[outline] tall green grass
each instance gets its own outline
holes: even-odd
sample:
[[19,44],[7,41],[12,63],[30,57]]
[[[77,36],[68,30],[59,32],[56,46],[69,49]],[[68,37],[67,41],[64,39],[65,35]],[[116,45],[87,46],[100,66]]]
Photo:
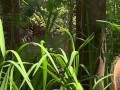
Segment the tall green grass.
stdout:
[[[36,87],[33,85],[32,80],[34,78],[36,78],[36,82],[34,82],[34,84],[36,83],[37,85],[37,81],[39,78],[43,78],[39,81],[40,83],[38,86],[42,83],[42,87],[41,87],[38,89],[49,90],[54,89],[54,84],[55,86],[57,82],[58,88],[58,89],[63,90],[61,89],[70,90],[83,90],[79,80],[77,78],[80,65],[81,66],[79,62],[79,50],[83,47],[93,39],[94,35],[91,35],[80,47],[78,51],[74,49],[74,42],[72,37],[68,29],[61,27],[58,24],[57,26],[67,33],[70,37],[72,46],[73,49],[70,58],[70,60],[64,50],[60,49],[61,53],[49,52],[47,48],[44,45],[44,43],[46,42],[42,41],[39,43],[32,42],[23,44],[17,51],[11,50],[5,50],[4,35],[2,26],[2,22],[0,20],[0,28],[1,38],[2,38],[0,42],[1,42],[0,46],[2,54],[2,55],[4,58],[3,62],[0,65],[1,65],[0,76],[0,80],[1,84],[0,89],[3,90],[9,90],[7,89],[14,90],[26,90],[26,88],[28,88],[32,90],[35,90]],[[20,56],[21,52],[29,45],[31,45],[35,47],[35,48],[37,47],[40,49],[41,53],[39,61],[34,63],[27,62],[23,62],[21,57]],[[42,70],[42,74],[41,77],[37,78],[36,77],[36,73],[37,73],[41,70]],[[9,53],[12,53],[12,59],[9,60],[7,57],[9,56]],[[23,78],[14,77],[18,74],[21,74],[17,76],[19,76]],[[17,79],[20,80],[19,84],[16,83]],[[26,65],[30,65],[30,67],[26,69]],[[20,73],[13,74],[16,72],[16,71]],[[50,79],[48,78],[51,77]]]
[[1,29],[0,34],[0,47],[2,54],[3,57],[5,57],[5,52],[6,50],[5,45],[5,41],[4,36],[2,23],[1,18],[0,21],[0,31]]
[[[1,38],[2,37],[0,46],[1,48],[2,56],[4,56],[5,60],[2,62],[4,62],[1,66],[0,78],[1,84],[0,89],[3,90],[9,90],[7,89],[14,90],[12,89],[18,90],[22,89],[23,90],[22,88],[26,81],[27,87],[28,85],[31,90],[34,90],[34,88],[31,82],[29,74],[30,76],[31,72],[33,74],[32,77],[38,72],[40,68],[43,70],[43,79],[39,82],[43,82],[43,87],[40,89],[49,90],[54,88],[52,87],[57,81],[59,85],[59,87],[64,89],[71,90],[75,89],[78,90],[83,90],[82,86],[81,85],[77,79],[77,77],[76,68],[73,68],[72,63],[73,61],[77,59],[78,55],[78,53],[77,51],[73,51],[71,57],[69,61],[67,57],[67,56],[63,50],[61,49],[60,48],[61,54],[51,53],[48,52],[47,48],[45,48],[43,44],[45,42],[41,41],[41,43],[34,43],[34,42],[23,44],[17,51],[11,50],[5,50],[5,44],[1,42],[3,41],[4,43],[4,38],[2,26],[2,22],[1,21],[0,26],[1,24],[0,33],[2,32]],[[42,56],[38,62],[30,65],[32,66],[27,70],[26,70],[25,66],[26,64],[30,64],[29,62],[23,62],[19,54],[27,45],[32,45],[36,47],[36,46],[40,48],[41,50],[41,56]],[[17,84],[15,82],[14,76],[15,68],[17,69],[23,78],[21,83],[20,86],[17,86]],[[7,60],[7,56],[10,52],[11,53],[13,54],[13,58],[11,60]],[[57,64],[56,66],[55,60],[59,63],[61,67],[59,71]],[[48,82],[47,83],[48,74],[53,78]],[[60,70],[64,71],[61,74]]]

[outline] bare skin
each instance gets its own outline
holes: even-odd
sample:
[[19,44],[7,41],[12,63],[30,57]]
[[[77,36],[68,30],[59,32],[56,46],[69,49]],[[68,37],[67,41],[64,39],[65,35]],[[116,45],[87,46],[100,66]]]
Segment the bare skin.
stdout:
[[116,62],[114,66],[113,79],[113,90],[120,90],[120,57],[116,57],[115,63]]

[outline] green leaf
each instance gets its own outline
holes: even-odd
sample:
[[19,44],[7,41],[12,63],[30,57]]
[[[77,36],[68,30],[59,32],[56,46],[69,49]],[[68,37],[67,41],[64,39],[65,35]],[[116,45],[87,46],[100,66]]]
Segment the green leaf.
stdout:
[[87,44],[94,38],[94,33],[92,33],[85,41],[79,48],[78,51],[79,51]]
[[[47,71],[43,69],[43,90],[45,90],[47,81]],[[46,60],[47,54],[43,61],[42,66],[47,69],[47,58]],[[45,54],[45,52],[42,48],[41,50],[41,56],[44,56]],[[44,46],[44,43],[46,43],[42,40],[41,39],[40,45]],[[38,67],[39,67],[39,66],[38,65]]]
[[2,54],[3,57],[5,57],[5,52],[6,50],[5,45],[5,41],[4,36],[2,23],[1,18],[0,20],[0,47]]
[[69,65],[70,67],[78,54],[79,54],[78,51],[73,51],[70,58]]
[[101,78],[94,84],[93,89],[94,90],[95,90],[95,88],[99,83],[100,82],[106,78],[113,76],[113,74],[110,74]]
[[60,47],[60,49],[62,53],[63,58],[65,63],[68,63],[68,59],[66,54]]
[[[38,63],[34,64],[33,64],[31,68],[28,70],[27,75],[29,76],[33,71],[37,65]],[[19,89],[21,89],[25,82],[25,79],[24,79],[21,84]]]
[[57,26],[62,30],[66,32],[69,36],[71,41],[72,49],[74,51],[75,51],[75,47],[73,38],[71,34],[68,29],[62,27],[56,24],[55,25]]
[[102,20],[96,20],[96,21],[101,23],[105,23],[109,25],[111,25],[109,26],[113,29],[110,30],[115,31],[116,31],[120,33],[120,25],[106,21]]
[[84,64],[80,64],[80,65],[86,72],[90,77],[90,74],[88,70],[87,69]]
[[44,51],[48,56],[56,71],[59,73],[59,70],[57,68],[57,66],[56,66],[52,57],[45,47],[37,43],[32,42],[30,43],[36,46],[39,46],[40,48],[44,50]]
[[118,25],[114,23],[110,23],[110,27],[111,26],[113,30],[115,30],[120,33],[120,25]]
[[33,74],[34,77],[35,74],[38,70],[41,65],[46,58],[47,56],[47,54],[43,55],[42,57],[37,64],[37,65]]
[[12,90],[13,86],[13,77],[14,67],[13,65],[10,71],[10,81],[9,79],[10,83],[10,90]]
[[7,89],[9,82],[9,74],[11,66],[10,68],[10,65],[4,77],[0,87],[0,90],[7,90]]
[[61,82],[60,78],[52,72],[49,70],[41,66],[39,67],[47,71],[56,81]]
[[11,52],[14,54],[18,61],[22,70],[23,70],[23,72],[28,80],[30,81],[29,76],[28,78],[27,73],[24,66],[22,61],[20,57],[16,51],[12,50],[7,50],[6,53],[7,55],[10,51]]
[[24,78],[31,90],[35,90],[34,89],[29,79],[28,78],[27,72],[26,74],[22,69],[18,64],[19,63],[17,63],[13,61],[10,60],[5,62],[8,62],[14,65],[19,71]]

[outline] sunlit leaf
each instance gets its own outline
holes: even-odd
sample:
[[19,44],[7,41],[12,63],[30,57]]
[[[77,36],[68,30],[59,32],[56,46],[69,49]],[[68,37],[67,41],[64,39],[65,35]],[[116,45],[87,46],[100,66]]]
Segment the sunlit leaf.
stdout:
[[5,45],[5,41],[4,36],[2,23],[1,18],[0,20],[0,47],[2,54],[3,57],[5,57],[5,52],[6,50]]

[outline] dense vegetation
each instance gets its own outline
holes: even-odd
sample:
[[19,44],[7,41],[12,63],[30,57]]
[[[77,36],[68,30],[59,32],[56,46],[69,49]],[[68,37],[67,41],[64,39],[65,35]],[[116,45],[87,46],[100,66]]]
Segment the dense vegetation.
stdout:
[[114,65],[113,64],[115,56],[118,56],[120,52],[119,48],[120,30],[120,19],[119,21],[120,1],[118,0],[57,0],[0,0],[0,52],[1,50],[0,59],[0,90],[52,90],[56,89],[61,90],[113,90],[113,70]]

